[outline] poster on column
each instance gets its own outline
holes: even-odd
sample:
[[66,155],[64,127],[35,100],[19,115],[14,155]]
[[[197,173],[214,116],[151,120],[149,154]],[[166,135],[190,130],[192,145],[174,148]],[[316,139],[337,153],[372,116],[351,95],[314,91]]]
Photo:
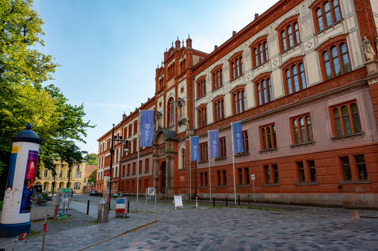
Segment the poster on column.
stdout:
[[33,191],[35,176],[38,157],[38,151],[34,151],[30,150],[28,154],[28,157],[26,169],[24,182],[22,196],[20,209],[20,213],[29,213],[31,212],[31,208]]

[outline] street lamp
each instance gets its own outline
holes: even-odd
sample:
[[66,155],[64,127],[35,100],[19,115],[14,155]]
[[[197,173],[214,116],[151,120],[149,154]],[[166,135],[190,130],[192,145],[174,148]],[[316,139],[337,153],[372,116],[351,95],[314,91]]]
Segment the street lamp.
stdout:
[[114,134],[114,128],[115,124],[113,124],[112,133],[112,139],[110,153],[111,154],[110,159],[110,178],[108,186],[109,197],[109,209],[108,213],[110,211],[111,193],[112,184],[111,186],[112,180],[112,168],[114,149],[114,141],[116,141],[121,142],[125,144],[124,151],[127,152],[129,151],[128,146],[128,142],[130,141],[122,139],[122,136],[119,136],[118,140],[116,135],[115,137]]

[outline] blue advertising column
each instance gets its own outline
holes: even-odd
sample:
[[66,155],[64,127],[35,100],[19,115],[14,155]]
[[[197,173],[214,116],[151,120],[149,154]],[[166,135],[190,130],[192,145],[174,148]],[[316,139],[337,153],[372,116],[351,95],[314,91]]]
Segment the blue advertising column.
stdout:
[[26,130],[19,132],[16,136],[11,138],[13,143],[12,147],[8,178],[4,199],[2,213],[0,223],[0,236],[7,237],[17,236],[22,233],[30,233],[31,226],[30,219],[30,215],[31,211],[33,190],[37,165],[39,146],[43,142],[35,132],[31,131],[31,124],[27,124]]

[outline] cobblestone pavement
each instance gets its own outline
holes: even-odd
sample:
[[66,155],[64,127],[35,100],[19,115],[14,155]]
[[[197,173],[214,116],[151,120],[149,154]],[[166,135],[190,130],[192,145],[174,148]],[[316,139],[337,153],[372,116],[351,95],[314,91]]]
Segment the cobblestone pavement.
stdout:
[[[148,201],[149,206],[146,212],[142,212],[145,205],[139,197],[138,213],[130,213],[128,218],[114,218],[114,211],[110,213],[110,219],[108,223],[94,224],[97,216],[97,205],[100,198],[85,196],[75,196],[71,206],[75,209],[72,214],[72,218],[61,224],[62,228],[58,228],[52,224],[47,226],[49,231],[46,236],[46,250],[156,250],[160,249],[171,250],[375,250],[378,245],[378,212],[373,210],[358,210],[360,218],[352,211],[339,208],[326,208],[273,205],[264,205],[260,204],[242,208],[213,208],[201,204],[200,209],[194,209],[192,204],[184,204],[184,210],[174,210],[172,199],[164,202],[159,201],[157,205],[157,213],[154,213],[154,201]],[[42,237],[38,236],[25,242],[17,243],[15,250],[41,250]],[[87,207],[87,200],[91,199],[89,215],[85,215]],[[134,211],[135,198],[129,198],[131,202],[131,211]],[[0,239],[0,248],[3,248],[2,239]],[[33,222],[32,229],[38,226]],[[79,225],[91,222],[85,226]]]

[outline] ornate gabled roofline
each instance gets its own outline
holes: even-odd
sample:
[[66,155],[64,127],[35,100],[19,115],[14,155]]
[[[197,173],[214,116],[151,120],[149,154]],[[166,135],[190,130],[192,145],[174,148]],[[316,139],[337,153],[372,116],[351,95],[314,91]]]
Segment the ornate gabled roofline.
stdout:
[[285,14],[290,10],[305,0],[281,0],[271,7],[266,11],[238,32],[203,59],[193,67],[193,71],[201,71],[205,68],[212,64],[228,53],[242,44],[247,40],[265,28],[270,24]]

